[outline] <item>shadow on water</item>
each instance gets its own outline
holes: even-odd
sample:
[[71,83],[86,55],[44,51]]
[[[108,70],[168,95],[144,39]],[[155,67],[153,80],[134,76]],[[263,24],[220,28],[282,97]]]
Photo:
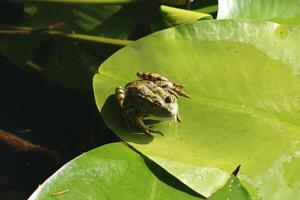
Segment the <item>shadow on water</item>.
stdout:
[[127,141],[139,144],[145,144],[150,143],[153,139],[154,138],[144,133],[136,131],[137,130],[129,130],[126,125],[123,119],[121,111],[115,97],[115,95],[110,95],[106,100],[103,107],[102,108],[101,113],[103,117],[105,122],[108,126],[111,129],[115,132],[116,132],[118,136]]

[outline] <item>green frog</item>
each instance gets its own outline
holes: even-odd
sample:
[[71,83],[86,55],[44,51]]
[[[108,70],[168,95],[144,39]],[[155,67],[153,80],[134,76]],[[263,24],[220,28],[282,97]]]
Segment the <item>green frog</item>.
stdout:
[[184,86],[170,81],[165,77],[161,76],[160,74],[147,72],[137,72],[137,76],[142,79],[137,80],[127,83],[124,90],[120,87],[116,87],[115,94],[118,102],[122,110],[124,116],[125,122],[128,126],[137,128],[139,130],[149,135],[152,133],[157,133],[162,134],[160,131],[152,129],[152,126],[146,126],[143,120],[148,119],[162,121],[169,120],[172,122],[182,121],[179,115],[177,100],[179,96],[190,97],[187,93],[183,91]]

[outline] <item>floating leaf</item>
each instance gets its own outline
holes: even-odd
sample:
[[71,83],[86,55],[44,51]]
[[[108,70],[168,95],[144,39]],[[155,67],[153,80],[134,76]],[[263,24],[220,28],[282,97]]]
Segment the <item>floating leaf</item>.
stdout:
[[[121,199],[126,200],[153,199],[179,199],[183,200],[204,199],[188,188],[158,166],[150,162],[145,161],[142,156],[120,143],[115,143],[103,146],[88,152],[76,158],[65,165],[53,175],[49,178],[31,195],[30,200],[61,198],[65,200],[70,199],[109,199],[116,200]],[[152,168],[151,171],[148,167]]]
[[[192,184],[202,181],[190,181],[191,177],[185,178],[172,169],[168,169],[166,162],[177,162],[205,169],[220,169],[218,170],[198,170],[199,177],[208,177],[206,180],[223,170],[223,177],[234,170],[239,164],[243,165],[238,177],[254,199],[289,199],[299,193],[300,177],[299,173],[295,173],[295,169],[299,168],[300,132],[300,79],[298,75],[300,71],[299,45],[300,41],[300,26],[286,26],[265,22],[223,21],[203,21],[168,29],[151,35],[124,48],[112,56],[101,65],[99,72],[94,78],[94,92],[97,105],[107,125],[122,138],[144,154],[163,166],[171,173],[195,190],[202,194],[209,194],[220,188],[219,179],[212,183],[210,187],[203,187],[199,184]],[[168,126],[168,122],[156,124],[154,128],[162,131],[164,136],[156,135],[152,138],[142,133],[127,130],[122,118],[121,112],[114,95],[114,91],[117,86],[124,86],[127,82],[137,79],[135,75],[137,71],[147,71],[160,73],[175,82],[185,84],[187,92],[191,95],[191,99],[179,98],[179,111],[184,122]],[[197,179],[196,175],[191,179]]]
[[160,8],[163,19],[166,25],[172,27],[170,26],[174,26],[190,22],[196,21],[200,19],[212,19],[211,15],[204,13],[196,12],[188,10],[180,9],[162,5]]

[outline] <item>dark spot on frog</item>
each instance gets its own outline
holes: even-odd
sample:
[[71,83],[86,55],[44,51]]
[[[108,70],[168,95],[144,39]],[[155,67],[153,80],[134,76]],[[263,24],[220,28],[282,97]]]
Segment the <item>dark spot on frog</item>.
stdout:
[[170,100],[172,100],[170,96],[170,95],[166,97],[165,100],[166,103],[171,103],[172,101]]
[[166,103],[176,103],[176,97],[174,95],[170,95],[166,97],[165,100]]
[[162,106],[162,103],[160,101],[156,100],[153,102],[153,103],[158,106]]

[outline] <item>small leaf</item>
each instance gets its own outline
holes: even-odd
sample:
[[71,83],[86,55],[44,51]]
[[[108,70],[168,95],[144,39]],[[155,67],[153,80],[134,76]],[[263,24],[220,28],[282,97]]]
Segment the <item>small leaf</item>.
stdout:
[[166,6],[162,5],[160,8],[162,16],[167,26],[174,26],[190,22],[196,21],[200,19],[212,19],[211,15],[203,13],[191,11],[189,10],[180,9],[168,6]]
[[212,16],[209,14],[192,11],[183,9],[176,8],[168,6],[164,5],[160,6],[160,11],[161,15],[157,17],[156,18],[152,26],[152,30],[157,30],[165,28],[179,25],[199,20],[203,20],[212,19]]
[[252,199],[246,189],[241,185],[239,181],[236,177],[232,175],[231,177],[226,184],[226,185],[216,192],[209,197],[208,200],[250,200]]
[[[83,154],[66,164],[48,179],[31,195],[30,200],[61,198],[66,200],[71,199],[108,199],[117,200],[121,199],[126,200],[155,199],[178,199],[182,200],[203,199],[193,191],[189,189],[157,166],[146,161],[140,155],[121,143],[113,143],[98,148]],[[148,166],[153,169],[151,171]]]

